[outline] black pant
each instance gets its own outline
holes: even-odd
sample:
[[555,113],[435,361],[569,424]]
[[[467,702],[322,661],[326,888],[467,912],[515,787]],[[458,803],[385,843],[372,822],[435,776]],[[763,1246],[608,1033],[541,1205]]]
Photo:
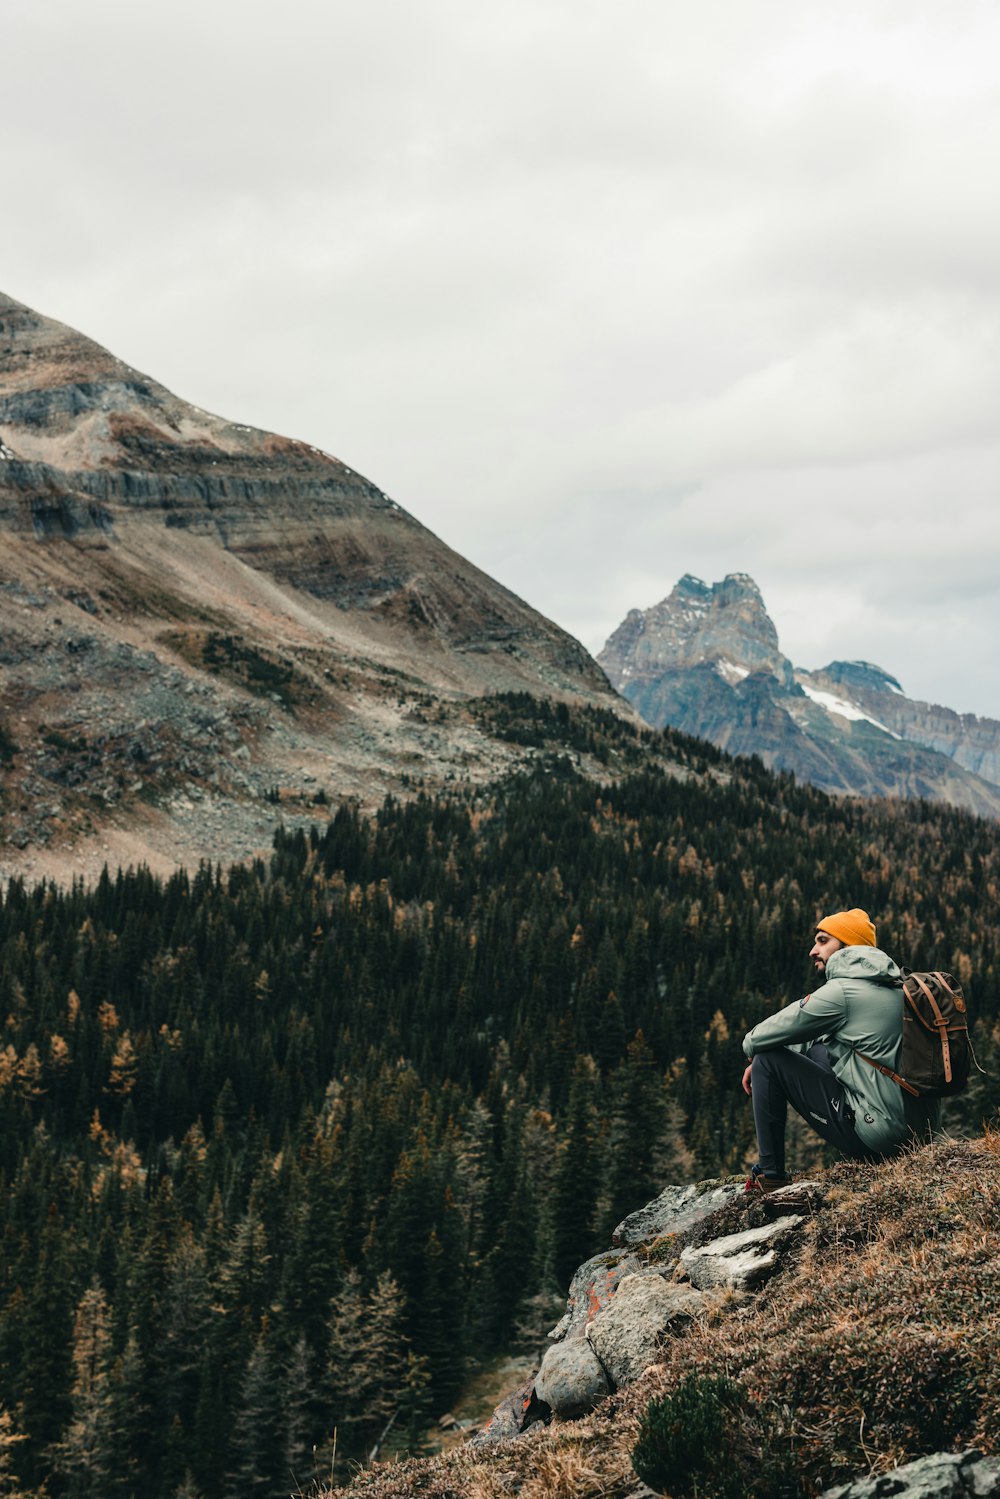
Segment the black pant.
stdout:
[[832,1070],[826,1048],[817,1042],[806,1055],[780,1047],[761,1052],[752,1058],[751,1091],[760,1163],[766,1175],[781,1176],[785,1174],[785,1131],[788,1102],[821,1137],[855,1160],[879,1160],[881,1156],[863,1145],[855,1132],[853,1111],[846,1091]]

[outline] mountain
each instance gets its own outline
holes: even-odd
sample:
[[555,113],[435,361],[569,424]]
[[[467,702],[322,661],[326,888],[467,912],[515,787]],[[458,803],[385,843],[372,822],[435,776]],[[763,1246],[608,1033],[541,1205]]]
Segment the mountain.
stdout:
[[711,585],[687,573],[664,600],[645,612],[632,609],[597,656],[611,681],[652,726],[670,725],[708,740],[734,754],[758,754],[770,768],[789,771],[827,791],[927,798],[995,817],[1000,815],[1000,723],[909,699],[896,679],[878,667],[862,661],[836,661],[819,671],[797,670],[781,651],[776,630],[753,578],[736,572]]
[[495,774],[524,753],[493,735],[469,705],[482,695],[521,692],[627,711],[578,642],[449,548],[372,483],[339,460],[303,443],[220,419],[188,404],[80,334],[0,294],[0,769],[5,852],[0,873],[95,873],[103,863],[144,859],[161,868],[202,857],[235,858],[269,845],[275,820],[314,817],[316,800],[353,798],[375,806],[388,790]]

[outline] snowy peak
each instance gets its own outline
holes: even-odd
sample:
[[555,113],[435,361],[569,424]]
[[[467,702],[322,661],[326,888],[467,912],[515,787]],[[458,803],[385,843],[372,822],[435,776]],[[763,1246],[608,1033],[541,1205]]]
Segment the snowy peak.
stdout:
[[836,660],[818,671],[796,670],[781,652],[776,631],[755,581],[745,573],[732,573],[713,585],[686,573],[665,600],[645,612],[633,608],[597,658],[613,683],[654,727],[672,726],[706,739],[736,754],[759,754],[770,767],[790,771],[829,791],[936,798],[991,815],[1000,815],[1000,723],[909,700],[895,676],[866,660]]

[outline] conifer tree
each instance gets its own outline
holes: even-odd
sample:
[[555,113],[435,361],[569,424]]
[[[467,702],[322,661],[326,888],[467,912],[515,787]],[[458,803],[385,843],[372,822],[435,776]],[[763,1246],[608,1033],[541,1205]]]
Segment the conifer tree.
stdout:
[[227,1499],[262,1499],[274,1493],[278,1483],[284,1483],[283,1463],[279,1445],[275,1374],[271,1362],[266,1324],[256,1339],[241,1381],[229,1442],[230,1458],[226,1491]]
[[597,1069],[591,1057],[583,1056],[578,1059],[572,1075],[567,1112],[553,1192],[554,1269],[560,1284],[566,1284],[577,1265],[594,1250],[594,1214],[597,1200],[599,1175],[598,1146]]
[[88,1288],[78,1305],[74,1321],[72,1415],[58,1448],[58,1465],[66,1480],[67,1493],[74,1499],[99,1499],[108,1489],[112,1429],[112,1402],[109,1365],[111,1352],[108,1303],[102,1288],[95,1282]]

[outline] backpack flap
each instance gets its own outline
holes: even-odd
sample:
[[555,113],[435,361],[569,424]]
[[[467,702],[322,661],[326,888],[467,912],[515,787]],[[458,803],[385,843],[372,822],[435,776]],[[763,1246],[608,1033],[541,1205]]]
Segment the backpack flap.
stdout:
[[967,1012],[962,988],[951,974],[937,971],[922,973],[905,973],[903,987],[903,1037],[899,1070],[921,1093],[944,1094],[960,1091],[967,1084],[970,1062]]

